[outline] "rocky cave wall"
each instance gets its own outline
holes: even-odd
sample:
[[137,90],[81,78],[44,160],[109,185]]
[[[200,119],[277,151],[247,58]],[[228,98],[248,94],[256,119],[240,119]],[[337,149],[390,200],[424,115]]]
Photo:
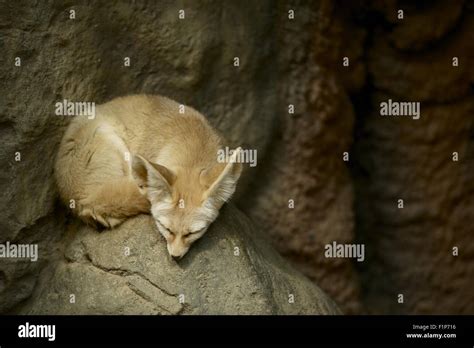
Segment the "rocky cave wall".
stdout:
[[[66,99],[101,103],[119,95],[135,93],[160,93],[197,108],[235,145],[258,149],[258,166],[246,169],[234,202],[268,234],[278,251],[330,295],[346,313],[473,313],[474,245],[469,239],[474,223],[472,195],[473,188],[473,92],[472,39],[474,14],[470,3],[461,1],[372,1],[345,2],[341,1],[259,1],[242,6],[240,2],[143,1],[108,4],[71,1],[45,1],[33,7],[27,1],[0,2],[1,95],[0,110],[2,200],[0,242],[39,243],[41,258],[39,263],[0,261],[0,311],[16,311],[32,295],[41,273],[63,247],[67,210],[59,205],[52,175],[53,162],[58,143],[68,119],[54,115],[54,102]],[[421,120],[384,120],[378,114],[378,102],[388,98],[423,102]],[[366,243],[367,257],[363,263],[324,257],[324,246],[333,241]],[[403,22],[395,17],[399,8],[406,10]],[[454,69],[451,64],[452,56],[459,56],[460,65]],[[452,151],[459,151],[460,162],[451,162]],[[405,209],[396,209],[397,198],[404,198]],[[450,257],[454,245],[461,249],[458,258]],[[178,20],[178,10],[185,7],[185,20]],[[405,304],[396,303],[400,292],[405,295]],[[349,67],[342,67],[343,56],[351,59]],[[21,57],[22,67],[14,67],[15,57]],[[344,151],[350,154],[349,163],[341,160]],[[288,19],[288,10],[295,10],[295,19]],[[123,66],[125,56],[130,58],[131,67]],[[76,19],[69,19],[70,10],[76,10]],[[234,67],[234,57],[239,57],[240,67]],[[290,104],[294,105],[294,115],[287,112]],[[22,161],[14,160],[19,151]]]
[[[356,233],[359,239],[369,246],[369,257],[361,268],[364,301],[369,312],[408,313],[472,314],[474,310],[474,244],[472,240],[474,229],[474,141],[474,65],[474,13],[471,1],[436,1],[435,2],[407,3],[405,9],[406,21],[400,22],[392,15],[399,4],[391,1],[377,11],[382,25],[374,25],[366,58],[370,83],[370,90],[360,109],[354,151],[358,160],[353,172],[356,195]],[[379,116],[379,102],[389,99],[407,101],[421,102],[421,116],[419,120],[405,119],[384,119]],[[404,199],[404,209],[397,209],[397,199]],[[394,301],[400,293],[404,295],[404,304]],[[459,66],[453,66],[453,57],[458,58]],[[453,256],[453,248],[458,248],[459,256]],[[453,152],[458,154],[458,161],[453,161]]]
[[[281,50],[287,83],[282,95],[285,105],[295,101],[297,114],[285,116],[278,144],[274,148],[265,180],[269,185],[259,185],[248,213],[267,226],[280,251],[331,295],[347,313],[395,313],[399,314],[426,313],[472,313],[474,288],[472,228],[474,221],[472,198],[473,172],[473,45],[473,5],[462,1],[372,1],[347,2],[339,1],[322,1],[317,4],[302,3],[298,12],[304,17],[307,30],[292,33],[293,25],[288,21],[282,36],[288,51]],[[420,120],[380,118],[379,103],[390,98],[394,100],[421,102]],[[324,246],[335,240],[340,243],[365,243],[367,258],[363,263],[324,258]],[[287,205],[290,198],[295,200],[295,209],[288,209]],[[341,154],[349,152],[349,160],[345,166]],[[404,199],[404,209],[398,209],[398,199]],[[453,163],[453,152],[458,152],[460,160]],[[405,17],[401,20],[396,18],[401,8]],[[349,66],[343,66],[343,57],[349,57]],[[459,256],[453,256],[453,247],[460,249]],[[460,64],[453,67],[453,57],[457,57]],[[403,303],[399,303],[399,294],[403,295]]]

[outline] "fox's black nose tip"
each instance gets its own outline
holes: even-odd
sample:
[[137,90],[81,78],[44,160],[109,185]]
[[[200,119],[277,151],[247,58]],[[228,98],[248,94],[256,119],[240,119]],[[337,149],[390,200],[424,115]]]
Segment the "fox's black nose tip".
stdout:
[[181,257],[179,256],[171,255],[171,256],[174,261],[178,261]]

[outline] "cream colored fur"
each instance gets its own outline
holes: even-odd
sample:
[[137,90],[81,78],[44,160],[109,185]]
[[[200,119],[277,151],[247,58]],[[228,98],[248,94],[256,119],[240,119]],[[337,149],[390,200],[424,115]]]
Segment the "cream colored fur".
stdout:
[[143,213],[151,213],[160,231],[166,239],[170,256],[182,257],[194,241],[200,238],[217,216],[222,204],[232,196],[243,166],[235,161],[239,148],[228,163],[217,163],[217,151],[223,147],[223,140],[200,113],[187,106],[183,115],[179,113],[179,104],[162,96],[137,95],[115,99],[96,108],[96,117],[92,119],[78,116],[73,119],[66,131],[60,145],[55,167],[55,174],[61,198],[85,222],[111,228],[121,223],[128,217]]

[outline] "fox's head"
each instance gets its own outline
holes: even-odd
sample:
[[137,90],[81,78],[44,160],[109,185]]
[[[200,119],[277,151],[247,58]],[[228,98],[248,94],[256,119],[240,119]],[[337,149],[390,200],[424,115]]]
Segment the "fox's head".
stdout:
[[180,258],[184,256],[194,242],[203,236],[209,226],[216,218],[222,205],[229,200],[234,192],[242,170],[242,164],[236,162],[240,147],[233,154],[227,163],[217,163],[209,168],[179,168],[174,171],[159,164],[153,163],[138,155],[133,156],[132,167],[133,175],[142,193],[146,195],[151,204],[151,213],[160,232],[166,240],[169,254],[174,258]]

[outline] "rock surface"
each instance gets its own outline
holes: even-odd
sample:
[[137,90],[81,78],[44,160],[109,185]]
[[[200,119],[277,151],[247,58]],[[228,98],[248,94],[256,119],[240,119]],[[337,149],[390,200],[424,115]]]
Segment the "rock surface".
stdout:
[[[404,8],[406,21],[395,20],[393,28],[381,20],[372,33],[372,40],[367,49],[367,66],[372,84],[366,88],[370,91],[358,107],[353,153],[356,160],[353,164],[352,173],[355,196],[356,235],[367,247],[367,260],[359,267],[363,301],[369,313],[424,314],[472,314],[474,310],[474,246],[472,239],[474,220],[474,202],[472,196],[474,189],[474,97],[473,93],[474,69],[472,62],[474,57],[474,14],[471,2],[455,1],[409,2],[395,1],[395,9]],[[420,102],[420,120],[414,120],[410,117],[390,118],[380,117],[380,102],[389,100]],[[398,208],[398,199],[403,199],[403,209]],[[453,65],[453,56],[458,58],[458,66]],[[453,152],[458,153],[458,161],[453,161]],[[403,295],[404,303],[398,303],[399,295]],[[455,256],[455,247],[460,251]]]
[[169,259],[166,249],[166,242],[159,234],[150,215],[143,215],[130,219],[115,230],[100,233],[84,225],[72,226],[67,235],[69,242],[56,262],[46,269],[35,293],[19,313],[32,314],[335,314],[340,313],[335,304],[317,287],[291,267],[273,250],[268,239],[263,236],[242,213],[232,206],[226,206],[205,236],[191,248],[190,252],[178,262]]

